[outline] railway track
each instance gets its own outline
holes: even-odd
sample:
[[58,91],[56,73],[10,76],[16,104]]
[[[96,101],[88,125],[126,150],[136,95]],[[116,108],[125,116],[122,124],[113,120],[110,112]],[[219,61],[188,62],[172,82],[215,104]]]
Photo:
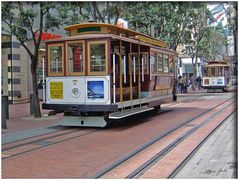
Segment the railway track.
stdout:
[[[5,143],[2,144],[2,151],[3,151],[14,148],[15,147],[22,146],[27,144],[31,142],[45,140],[48,138],[53,137],[57,137],[57,136],[66,134],[77,131],[84,129],[88,129],[86,128],[76,128],[76,129],[69,132],[64,132],[73,129],[70,127],[64,127],[62,126],[61,128],[52,132],[45,133],[28,137],[26,138],[14,141]],[[177,107],[181,105],[182,105],[182,103],[195,101],[196,100],[201,98],[205,95],[200,95],[200,97],[196,96],[196,98],[187,98],[186,100],[182,100],[174,103],[173,104],[169,104],[162,106],[165,107]],[[169,110],[167,109],[162,109],[160,112],[161,113],[166,112]],[[47,136],[46,138],[44,137]]]
[[13,157],[27,153],[44,148],[71,140],[94,133],[101,130],[102,129],[94,129],[80,128],[76,128],[73,130],[65,132],[71,128],[67,128],[61,131],[63,131],[64,132],[59,134],[59,132],[52,133],[48,133],[43,135],[41,135],[10,143],[6,144],[9,146],[3,146],[2,153],[2,160],[8,159]]
[[[102,171],[96,174],[93,178],[138,178],[142,176],[146,172],[167,155],[176,147],[186,139],[214,119],[219,115],[223,114],[225,110],[233,104],[232,97],[215,106],[211,108],[205,112],[191,119],[185,123],[168,132],[164,133],[164,134],[157,137],[150,142],[147,143],[138,149],[121,159]],[[127,163],[129,164],[136,159],[142,153],[151,147],[155,144],[171,135],[174,131],[179,131],[184,132],[180,136],[176,136],[172,141],[162,148],[151,157],[129,172],[128,172],[122,177],[115,176],[118,172],[122,172],[122,169],[128,169]],[[167,178],[173,176],[174,171],[166,177],[161,178]],[[179,130],[184,128],[188,129],[185,131]],[[207,118],[203,119],[204,116],[208,116]],[[200,122],[197,121],[201,118]],[[226,117],[230,116],[231,112],[230,114]],[[195,125],[196,121],[198,123]],[[175,167],[175,172],[177,169]]]
[[[20,140],[15,141],[10,143],[6,143],[2,145],[2,160],[6,159],[37,150],[53,145],[84,136],[98,131],[101,129],[96,129],[88,131],[87,128],[74,128],[74,129],[67,127],[62,128],[62,129],[52,132],[30,137]],[[160,113],[162,113],[167,112],[169,107],[176,107],[180,106],[184,103],[186,102],[190,102],[194,101],[203,97],[204,96],[198,96],[195,98],[190,98],[179,102],[174,104],[171,104],[164,106],[168,109],[161,110]]]

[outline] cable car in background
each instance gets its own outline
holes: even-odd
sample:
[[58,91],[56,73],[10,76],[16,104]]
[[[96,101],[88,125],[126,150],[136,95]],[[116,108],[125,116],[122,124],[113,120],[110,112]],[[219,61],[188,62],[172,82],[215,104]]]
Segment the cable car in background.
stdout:
[[228,90],[230,78],[230,64],[226,62],[222,61],[212,61],[207,64],[203,66],[203,71],[202,86],[205,90],[206,88],[208,92],[222,92]]
[[59,112],[64,112],[64,117],[61,124],[67,126],[104,127],[111,122],[116,122],[126,117],[140,113],[159,109],[161,104],[173,101],[174,94],[175,63],[177,60],[177,53],[167,48],[167,44],[162,41],[140,33],[114,25],[102,23],[85,23],[69,26],[65,28],[70,33],[69,37],[50,40],[45,43],[47,48],[46,55],[47,76],[46,81],[46,101],[42,104],[43,109],[50,109]]

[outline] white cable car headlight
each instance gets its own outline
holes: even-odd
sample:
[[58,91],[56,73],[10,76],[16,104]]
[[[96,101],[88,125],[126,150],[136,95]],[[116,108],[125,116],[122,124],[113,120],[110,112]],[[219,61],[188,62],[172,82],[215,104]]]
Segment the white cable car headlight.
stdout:
[[80,93],[79,89],[77,88],[73,88],[72,91],[72,96],[75,97],[79,97]]

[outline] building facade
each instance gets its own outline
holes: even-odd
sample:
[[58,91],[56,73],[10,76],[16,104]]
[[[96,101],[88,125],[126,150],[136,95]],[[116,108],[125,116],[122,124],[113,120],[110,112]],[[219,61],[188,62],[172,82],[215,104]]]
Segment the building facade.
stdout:
[[[1,35],[2,39],[2,64],[6,64],[7,61],[7,76],[8,92],[9,100],[14,101],[26,99],[28,98],[28,91],[27,86],[28,82],[28,78],[27,74],[28,70],[28,58],[27,53],[24,48],[20,46],[20,44],[16,39],[15,37],[10,35],[4,34]],[[2,74],[2,78],[6,80],[6,74]],[[6,88],[6,85],[3,86]]]

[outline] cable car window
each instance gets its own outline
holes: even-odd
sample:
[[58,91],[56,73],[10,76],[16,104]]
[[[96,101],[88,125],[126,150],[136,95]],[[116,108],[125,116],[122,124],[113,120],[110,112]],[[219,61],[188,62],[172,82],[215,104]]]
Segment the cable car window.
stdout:
[[163,58],[161,53],[158,53],[158,59],[157,57],[158,63],[158,72],[162,72],[163,70]]
[[48,53],[49,63],[50,61],[49,66],[50,66],[49,69],[49,73],[51,73],[55,75],[57,74],[58,75],[63,75],[63,45],[49,45],[48,49]]
[[132,53],[132,69],[134,69],[134,57],[135,59],[135,64],[136,74],[138,74],[138,66],[139,68],[138,64],[139,66],[138,62],[140,62],[140,71],[142,74],[142,59],[143,57],[144,69],[144,74],[148,74],[149,70],[148,72],[148,54],[144,52],[140,53],[140,59],[138,59],[138,53]]
[[213,68],[215,67],[211,68],[211,76],[216,76],[215,68]]
[[67,57],[68,69],[68,73],[73,74],[71,73],[76,73],[78,74],[84,72],[84,68],[83,70],[84,65],[83,58],[84,58],[83,53],[84,55],[83,48],[83,42],[70,42],[68,43],[67,44]]
[[218,67],[218,76],[223,76],[223,67]]
[[140,58],[141,62],[140,60],[141,70],[142,68],[142,57],[143,59],[143,64],[144,70],[144,74],[148,74],[148,54],[146,53],[142,53],[140,54]]
[[151,52],[151,60],[150,58],[151,66],[151,72],[152,74],[156,74],[157,72],[157,52]]
[[90,72],[106,72],[106,43],[99,42],[95,42],[93,43],[89,43],[89,58],[90,68]]
[[208,68],[203,68],[203,74],[204,76],[208,76]]
[[163,58],[163,71],[164,73],[168,73],[169,71],[169,59],[168,55],[165,55],[164,53]]
[[174,64],[174,58],[171,54],[171,56],[169,56],[169,71],[170,73],[174,73],[174,66],[173,68]]

